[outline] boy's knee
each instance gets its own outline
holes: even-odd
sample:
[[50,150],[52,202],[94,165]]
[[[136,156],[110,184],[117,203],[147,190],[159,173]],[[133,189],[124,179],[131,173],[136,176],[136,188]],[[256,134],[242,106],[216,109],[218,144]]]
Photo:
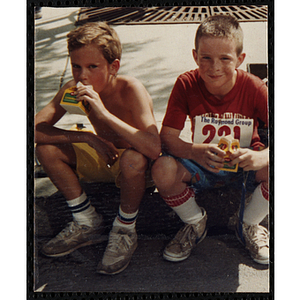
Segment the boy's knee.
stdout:
[[166,156],[162,156],[157,159],[154,164],[151,170],[152,178],[156,185],[158,186],[165,185],[169,185],[173,184],[174,180],[175,180],[178,168],[175,159],[171,157]]
[[122,155],[120,159],[120,168],[123,174],[126,173],[126,174],[131,173],[136,173],[140,174],[141,173],[145,173],[148,167],[148,161],[146,157],[142,154],[134,150],[130,149],[127,149]]

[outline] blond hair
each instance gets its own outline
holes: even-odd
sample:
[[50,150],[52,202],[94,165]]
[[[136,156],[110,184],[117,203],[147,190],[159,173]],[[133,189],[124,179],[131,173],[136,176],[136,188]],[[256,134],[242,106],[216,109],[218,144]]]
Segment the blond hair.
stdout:
[[121,43],[117,34],[116,31],[104,22],[89,22],[71,31],[67,36],[68,49],[69,53],[86,45],[92,44],[97,46],[102,53],[104,57],[110,64],[116,59],[121,59],[122,49]]
[[216,37],[227,38],[235,40],[237,48],[237,57],[241,54],[243,50],[243,32],[237,19],[230,15],[216,15],[209,17],[202,22],[198,28],[196,33],[195,40],[195,48],[198,52],[199,42],[202,37]]

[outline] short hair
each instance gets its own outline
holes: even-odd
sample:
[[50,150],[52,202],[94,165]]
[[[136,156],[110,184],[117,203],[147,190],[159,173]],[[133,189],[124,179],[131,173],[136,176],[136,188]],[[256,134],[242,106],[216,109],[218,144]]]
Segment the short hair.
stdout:
[[68,48],[69,53],[86,45],[93,45],[97,46],[102,53],[104,57],[110,65],[115,59],[121,59],[122,49],[121,43],[117,34],[115,30],[108,25],[107,23],[103,22],[90,22],[78,27],[70,32],[67,36],[67,40]]
[[197,52],[199,45],[200,37],[216,37],[227,38],[235,40],[237,48],[237,57],[241,54],[243,50],[243,32],[237,19],[230,15],[216,15],[209,17],[202,22],[199,26],[196,33],[195,40],[195,48]]

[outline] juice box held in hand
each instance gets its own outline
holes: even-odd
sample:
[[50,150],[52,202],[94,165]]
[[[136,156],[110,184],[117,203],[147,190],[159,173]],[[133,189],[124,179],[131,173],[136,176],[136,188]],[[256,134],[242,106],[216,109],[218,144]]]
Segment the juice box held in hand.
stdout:
[[222,137],[219,142],[218,145],[218,147],[226,152],[226,156],[223,158],[225,159],[224,166],[223,168],[220,168],[220,170],[228,171],[233,172],[237,172],[238,168],[238,164],[236,164],[233,166],[228,166],[229,162],[231,162],[230,155],[240,148],[239,141],[238,139],[234,139],[232,136],[228,135],[229,136]]
[[88,115],[90,111],[90,107],[88,103],[87,102],[79,101],[76,100],[76,96],[71,93],[75,92],[78,86],[82,85],[82,83],[78,82],[76,86],[66,89],[62,98],[60,104],[63,108],[71,114],[73,114]]

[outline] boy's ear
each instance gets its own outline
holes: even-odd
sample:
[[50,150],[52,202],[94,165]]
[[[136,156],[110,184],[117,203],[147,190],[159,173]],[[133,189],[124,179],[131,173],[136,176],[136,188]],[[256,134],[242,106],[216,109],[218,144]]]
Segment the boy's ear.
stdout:
[[111,73],[112,75],[116,75],[120,67],[120,61],[119,59],[115,59],[111,64],[110,67]]
[[236,68],[237,68],[244,62],[246,55],[245,53],[241,53],[238,58],[238,60]]
[[197,65],[198,65],[198,55],[196,50],[194,49],[193,48],[192,53],[193,57]]

